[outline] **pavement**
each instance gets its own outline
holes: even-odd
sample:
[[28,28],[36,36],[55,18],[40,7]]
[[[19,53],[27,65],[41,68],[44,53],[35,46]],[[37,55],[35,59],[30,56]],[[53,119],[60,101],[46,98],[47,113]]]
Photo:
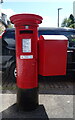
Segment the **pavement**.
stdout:
[[[19,111],[17,110],[16,99],[16,95],[17,91],[16,88],[16,84],[14,84],[12,90],[7,85],[7,87],[4,85],[5,88],[3,88],[2,93],[0,91],[0,116],[1,120],[9,120],[10,118],[10,120],[14,119],[13,120],[17,119],[18,120],[23,120],[21,119],[26,120],[75,120],[74,117],[75,116],[74,111],[75,111],[74,108],[74,102],[75,104],[74,97],[75,96],[74,89],[74,82],[69,80],[70,81],[66,81],[62,80],[64,81],[60,80],[58,81],[42,80],[44,81],[39,81],[39,90],[38,94],[39,98],[39,107],[33,111],[27,112],[23,111]],[[16,89],[13,89],[14,88]]]
[[4,95],[0,95],[0,101],[2,96],[2,109],[0,106],[0,114],[1,112],[3,113],[2,117],[5,118],[23,118],[21,117],[26,118],[73,118],[73,95],[47,95],[39,94],[39,107],[35,110],[31,112],[22,112],[22,114],[21,114],[18,112],[16,110],[17,106],[16,108],[16,94],[2,94]]

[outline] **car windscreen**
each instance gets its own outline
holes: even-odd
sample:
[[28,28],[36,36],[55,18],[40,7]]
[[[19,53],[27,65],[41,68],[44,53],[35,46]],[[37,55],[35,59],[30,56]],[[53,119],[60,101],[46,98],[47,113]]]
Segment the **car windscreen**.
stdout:
[[3,34],[2,39],[9,45],[7,46],[14,47],[15,45],[15,31],[7,31]]

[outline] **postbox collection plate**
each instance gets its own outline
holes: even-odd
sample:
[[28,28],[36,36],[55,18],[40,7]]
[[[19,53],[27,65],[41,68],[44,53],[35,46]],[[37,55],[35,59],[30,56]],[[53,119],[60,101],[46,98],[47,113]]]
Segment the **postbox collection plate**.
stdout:
[[22,49],[24,53],[30,53],[31,51],[31,39],[22,39]]

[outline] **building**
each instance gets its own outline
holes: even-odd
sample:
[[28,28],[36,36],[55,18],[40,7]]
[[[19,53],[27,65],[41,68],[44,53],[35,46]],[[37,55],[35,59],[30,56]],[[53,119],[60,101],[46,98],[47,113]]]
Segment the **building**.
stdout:
[[2,14],[1,7],[1,6],[3,2],[3,0],[0,0],[0,35],[7,27],[8,22],[7,21],[7,15],[3,13]]
[[73,3],[73,15],[75,19],[75,0]]
[[7,24],[7,15],[3,13],[2,12],[1,18],[4,23]]
[[6,15],[3,13],[1,13],[0,18],[0,33],[2,33],[7,27],[7,15]]

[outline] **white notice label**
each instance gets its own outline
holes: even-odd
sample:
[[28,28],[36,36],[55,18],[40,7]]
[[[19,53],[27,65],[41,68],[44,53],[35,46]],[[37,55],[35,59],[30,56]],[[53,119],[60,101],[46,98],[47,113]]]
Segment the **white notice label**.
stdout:
[[20,55],[20,59],[33,59],[33,55]]
[[22,39],[22,48],[24,53],[28,53],[31,52],[31,39]]

